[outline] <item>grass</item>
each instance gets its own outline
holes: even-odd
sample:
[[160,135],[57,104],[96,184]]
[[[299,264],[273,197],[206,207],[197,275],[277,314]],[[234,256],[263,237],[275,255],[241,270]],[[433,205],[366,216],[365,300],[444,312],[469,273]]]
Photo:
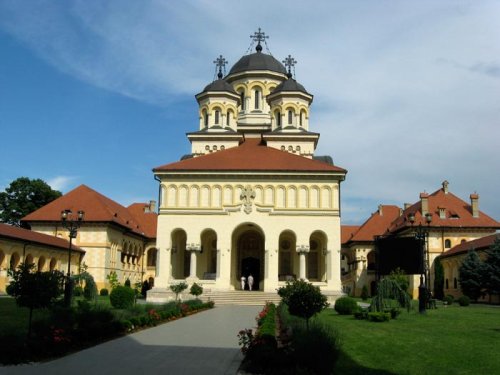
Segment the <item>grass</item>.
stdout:
[[341,336],[342,352],[336,367],[336,373],[347,374],[489,374],[500,373],[500,357],[498,349],[500,345],[500,307],[475,305],[463,308],[457,305],[428,311],[424,316],[413,310],[409,313],[404,312],[395,320],[383,323],[376,323],[355,320],[352,316],[340,316],[332,308],[325,311],[317,318],[336,328]]

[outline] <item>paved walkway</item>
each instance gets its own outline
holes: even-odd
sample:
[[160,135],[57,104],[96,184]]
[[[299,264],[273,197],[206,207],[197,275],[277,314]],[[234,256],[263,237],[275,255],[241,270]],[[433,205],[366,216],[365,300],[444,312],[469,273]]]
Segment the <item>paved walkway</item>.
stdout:
[[79,374],[92,375],[96,374],[145,375],[153,374],[202,375],[235,374],[242,359],[238,344],[237,334],[241,329],[255,327],[255,317],[262,307],[254,306],[222,306],[120,338],[47,363],[28,365],[0,367],[0,374],[53,374],[75,375]]

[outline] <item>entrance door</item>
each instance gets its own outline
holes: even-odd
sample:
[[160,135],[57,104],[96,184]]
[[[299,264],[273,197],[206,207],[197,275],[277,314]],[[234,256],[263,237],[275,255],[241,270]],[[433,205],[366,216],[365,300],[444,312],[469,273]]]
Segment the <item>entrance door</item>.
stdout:
[[[238,281],[240,276],[243,276],[248,279],[249,275],[251,274],[254,280],[252,290],[259,290],[263,289],[263,281],[261,276],[263,268],[264,254],[264,238],[260,233],[254,230],[248,230],[241,234],[238,240],[237,247],[238,245],[238,251],[237,272],[239,272]],[[244,288],[248,291],[248,282]]]
[[[241,274],[245,276],[248,281],[248,276],[251,274],[254,280],[252,290],[259,290],[259,283],[261,279],[260,276],[260,259],[252,257],[248,257],[243,259],[242,260]],[[249,289],[248,282],[245,287],[245,291]]]

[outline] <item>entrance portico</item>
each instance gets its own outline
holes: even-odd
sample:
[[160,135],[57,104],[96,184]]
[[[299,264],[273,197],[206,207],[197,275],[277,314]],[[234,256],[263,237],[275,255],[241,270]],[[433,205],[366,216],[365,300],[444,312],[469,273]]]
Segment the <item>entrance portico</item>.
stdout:
[[[254,224],[250,223],[240,225],[233,233],[232,243],[233,243],[231,254],[232,254],[231,269],[232,272],[231,279],[232,286],[236,289],[241,289],[241,284],[240,280],[243,275],[247,280],[250,274],[254,280],[253,289],[255,291],[264,290],[265,251],[264,249],[265,243],[265,238],[262,229]],[[245,289],[248,289],[248,283],[247,285]]]

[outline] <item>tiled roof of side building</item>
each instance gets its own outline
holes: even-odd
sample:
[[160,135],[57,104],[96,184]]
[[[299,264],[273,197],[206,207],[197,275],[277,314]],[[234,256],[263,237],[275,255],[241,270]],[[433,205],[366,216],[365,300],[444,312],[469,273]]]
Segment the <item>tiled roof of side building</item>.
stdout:
[[375,237],[384,234],[390,226],[392,222],[400,216],[401,212],[400,207],[393,205],[380,205],[378,210],[371,215],[369,219],[362,224],[358,231],[355,232],[350,241],[354,242],[358,241],[363,242],[369,241],[374,241]]
[[342,225],[341,228],[341,244],[344,244],[348,242],[352,237],[357,230],[359,230],[360,226],[358,225]]
[[135,203],[127,207],[127,210],[132,214],[143,230],[145,235],[151,239],[155,239],[157,234],[157,216],[156,212],[147,212],[151,205],[148,203]]
[[84,222],[105,222],[114,223],[128,229],[137,234],[147,237],[145,229],[140,221],[136,220],[135,216],[125,207],[85,185],[80,186],[30,214],[24,217],[21,221],[28,222],[52,222],[61,220],[61,211],[69,209],[76,213],[79,209],[85,211]]
[[296,155],[269,147],[263,144],[261,140],[256,138],[249,138],[237,147],[233,147],[228,149],[190,159],[180,161],[153,168],[153,172],[189,171],[244,171],[267,172],[330,172],[342,174],[348,173],[345,169],[319,161]]
[[[59,248],[66,251],[69,247],[69,242],[65,239],[40,233],[36,232],[26,229],[12,226],[6,224],[0,223],[0,238],[7,238],[19,241],[26,242],[47,246]],[[72,244],[72,250],[79,252],[84,253],[85,251],[79,247]]]
[[471,241],[464,242],[460,244],[455,246],[441,255],[440,257],[444,258],[465,253],[472,249],[477,250],[483,250],[491,247],[497,239],[500,240],[500,234],[493,234],[488,236],[487,236]]
[[[420,196],[428,199],[428,212],[432,214],[432,221],[427,225],[426,219],[422,213],[422,200],[415,203],[403,211],[403,214],[396,220],[392,224],[389,231],[395,233],[412,226],[408,218],[410,214],[415,214],[415,221],[413,225],[420,225],[433,227],[454,228],[479,228],[500,229],[500,223],[479,210],[477,218],[473,216],[471,205],[450,192],[446,192],[444,189],[440,189],[429,195],[424,193]],[[440,218],[440,208],[444,210],[444,217]]]

